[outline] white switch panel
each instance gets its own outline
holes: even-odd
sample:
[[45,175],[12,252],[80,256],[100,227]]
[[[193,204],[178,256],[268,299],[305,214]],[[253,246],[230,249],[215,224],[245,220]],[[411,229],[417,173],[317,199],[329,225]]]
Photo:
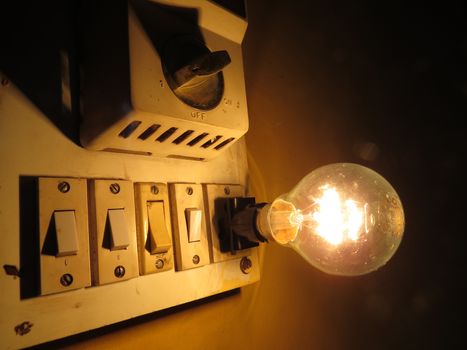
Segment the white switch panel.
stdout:
[[208,242],[204,212],[204,208],[202,186],[198,184],[169,184],[172,221],[174,235],[176,270],[184,270],[205,265],[210,263],[208,246]]
[[91,285],[89,250],[87,191],[86,179],[56,178],[38,178],[39,213],[40,263],[40,294],[43,295],[85,287]]
[[89,180],[90,209],[90,224],[92,271],[93,285],[100,285],[129,279],[138,276],[138,265],[135,215],[134,194],[132,182],[123,180]]

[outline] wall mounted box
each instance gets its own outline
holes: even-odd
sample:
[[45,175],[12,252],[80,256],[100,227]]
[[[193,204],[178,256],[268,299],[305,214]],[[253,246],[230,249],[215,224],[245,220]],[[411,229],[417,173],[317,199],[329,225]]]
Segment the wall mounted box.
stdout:
[[[89,4],[87,24],[88,35],[83,68],[84,72],[83,89],[83,121],[81,127],[81,142],[87,148],[95,150],[105,150],[201,160],[213,158],[237,141],[248,130],[248,121],[241,44],[247,26],[246,21],[207,1],[164,1],[156,2],[133,0],[127,7],[118,2],[98,2]],[[227,51],[231,61],[222,71],[223,93],[219,103],[206,109],[193,107],[179,99],[168,83],[163,67],[186,56],[184,64],[197,57],[194,51]],[[181,42],[175,56],[170,51],[172,46],[176,46]],[[194,82],[193,86],[203,87],[203,83]]]

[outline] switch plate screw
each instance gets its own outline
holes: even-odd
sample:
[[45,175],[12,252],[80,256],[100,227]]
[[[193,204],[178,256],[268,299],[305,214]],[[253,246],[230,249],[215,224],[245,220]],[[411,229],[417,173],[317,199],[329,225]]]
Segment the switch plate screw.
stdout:
[[120,265],[115,268],[114,273],[117,278],[122,278],[125,274],[125,268],[122,266]]
[[73,276],[70,274],[65,274],[61,276],[60,281],[61,284],[66,287],[70,286],[73,282]]
[[114,194],[118,194],[120,191],[120,187],[118,183],[112,183],[109,187],[111,192]]
[[157,261],[156,259],[155,265],[157,269],[160,269],[164,267],[164,261],[162,259],[158,259]]
[[63,193],[67,193],[70,189],[70,184],[68,182],[64,181],[63,181],[59,183],[57,187],[60,192]]
[[198,264],[200,261],[200,257],[198,255],[194,255],[192,259],[193,264]]
[[252,267],[252,261],[247,257],[243,257],[240,262],[240,267],[241,271],[245,274],[247,274],[251,271]]
[[193,193],[193,188],[192,187],[188,187],[186,188],[186,192],[188,195],[192,195]]
[[159,193],[159,189],[156,185],[152,185],[154,186],[151,186],[151,193],[154,193],[152,194],[157,195]]
[[224,188],[224,193],[227,195],[231,194],[229,193],[231,192],[229,187],[227,186],[225,187]]

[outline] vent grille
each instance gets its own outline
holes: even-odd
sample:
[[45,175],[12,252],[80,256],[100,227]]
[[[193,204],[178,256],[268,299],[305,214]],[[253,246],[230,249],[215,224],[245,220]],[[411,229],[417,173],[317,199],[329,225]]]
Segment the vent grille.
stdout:
[[186,144],[191,147],[197,144],[198,143],[208,135],[208,133],[203,133],[199,135],[193,139],[189,142]]
[[120,137],[127,138],[138,128],[141,123],[141,121],[133,121],[127,125],[119,134]]
[[214,144],[223,136],[220,135],[218,135],[214,137],[203,144],[200,146],[203,148],[208,148]]
[[157,131],[160,127],[160,125],[158,124],[154,124],[149,127],[142,133],[137,137],[142,140],[146,140],[148,138]]
[[165,141],[173,134],[178,130],[178,128],[172,127],[171,127],[160,135],[156,140],[157,141],[161,142],[161,143]]
[[[121,130],[118,136],[126,139],[137,134],[136,139],[147,142],[152,142],[156,141],[162,143],[168,141],[172,136],[176,136],[170,143],[176,145],[193,147],[197,145],[202,148],[207,149],[211,148],[215,150],[220,150],[235,139],[235,137],[226,138],[222,141],[223,135],[215,135],[200,145],[201,141],[206,139],[210,134],[207,132],[203,132],[198,134],[193,130],[180,130],[176,127],[168,127],[157,124],[153,124],[143,130],[140,130],[139,134],[135,133],[140,127],[143,121],[136,120],[132,121]],[[164,131],[155,139],[151,138],[159,129]],[[176,133],[182,133],[177,136]]]
[[214,148],[215,150],[219,150],[231,142],[236,138],[232,137],[230,138],[229,138],[225,140],[215,147]]
[[195,130],[188,130],[183,133],[183,134],[178,137],[173,141],[172,142],[173,144],[177,144],[177,145],[181,143],[191,135],[194,131]]

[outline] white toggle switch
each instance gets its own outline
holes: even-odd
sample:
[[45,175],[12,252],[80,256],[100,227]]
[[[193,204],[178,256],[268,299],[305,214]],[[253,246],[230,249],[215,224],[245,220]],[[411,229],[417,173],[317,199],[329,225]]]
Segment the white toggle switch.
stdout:
[[57,247],[57,251],[56,256],[59,257],[71,255],[76,255],[78,252],[78,238],[75,214],[75,210],[70,210],[66,211],[54,211],[54,221],[56,233]]
[[124,209],[108,209],[108,217],[110,225],[110,250],[119,250],[127,248],[130,244],[128,224],[125,215]]
[[209,247],[205,219],[203,190],[200,184],[175,183],[169,185],[174,242],[174,253],[177,271],[181,271],[210,264]]
[[91,261],[93,285],[101,285],[130,279],[138,276],[138,256],[137,245],[133,183],[125,180],[101,179],[89,180],[88,192],[90,199],[90,211]]
[[39,240],[38,245],[40,257],[39,262],[39,271],[38,281],[40,286],[39,293],[43,295],[83,288],[91,285],[88,220],[87,180],[83,179],[40,177],[37,182],[38,208],[38,228]]
[[201,230],[202,210],[195,208],[186,208],[185,211],[186,220],[187,224],[188,240],[191,244],[193,242],[200,242]]

